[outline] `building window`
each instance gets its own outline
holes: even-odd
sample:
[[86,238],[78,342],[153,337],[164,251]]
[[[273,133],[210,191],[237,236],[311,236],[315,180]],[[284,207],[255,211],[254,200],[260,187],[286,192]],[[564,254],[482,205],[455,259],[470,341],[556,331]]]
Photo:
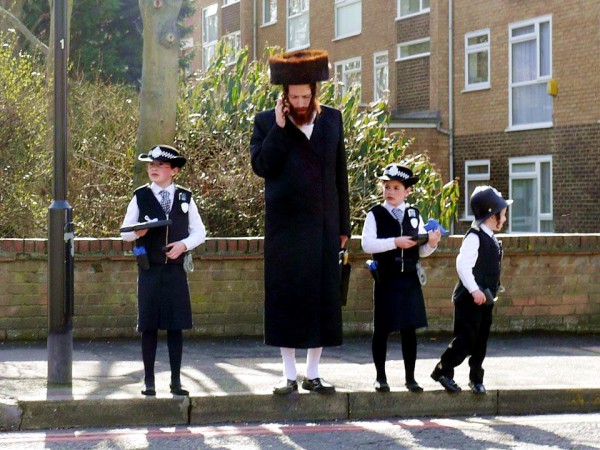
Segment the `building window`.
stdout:
[[546,85],[552,75],[551,18],[548,16],[541,18],[509,25],[509,81],[510,85],[509,102],[509,128],[514,129],[527,129],[548,127],[552,126],[552,97],[546,93]]
[[230,33],[224,36],[224,42],[225,40],[227,54],[226,59],[228,65],[235,64],[237,55],[241,47],[241,31],[235,31],[237,32]]
[[266,25],[274,23],[277,21],[277,0],[263,0],[263,25]]
[[427,38],[403,43],[397,45],[397,61],[405,60],[429,56],[430,54],[430,38]]
[[465,182],[464,191],[465,193],[464,198],[465,202],[464,207],[464,218],[466,219],[473,220],[474,218],[470,205],[470,198],[475,188],[479,186],[489,185],[490,177],[490,160],[471,160],[469,161],[465,161]]
[[510,196],[514,201],[510,208],[510,232],[549,233],[553,232],[552,181],[552,156],[544,156],[509,158],[509,170]]
[[428,13],[430,10],[430,0],[398,0],[397,6],[398,16],[400,18],[402,18],[419,14]]
[[287,23],[287,51],[305,48],[310,45],[309,20],[309,0],[288,0]]
[[236,3],[239,3],[240,0],[223,0],[223,7]]
[[361,33],[362,25],[362,0],[335,0],[335,38],[337,39],[352,36]]
[[389,80],[388,57],[388,51],[383,52],[374,53],[374,101],[387,100],[389,96]]
[[210,65],[215,55],[216,46],[218,41],[218,19],[217,14],[218,8],[218,4],[216,3],[202,9],[202,58],[203,70],[206,71]]
[[473,90],[490,88],[490,30],[486,29],[465,34],[465,90]]
[[345,95],[351,87],[357,87],[359,90],[359,101],[360,99],[361,77],[361,58],[359,57],[335,63],[335,74],[337,81],[342,82],[342,95]]

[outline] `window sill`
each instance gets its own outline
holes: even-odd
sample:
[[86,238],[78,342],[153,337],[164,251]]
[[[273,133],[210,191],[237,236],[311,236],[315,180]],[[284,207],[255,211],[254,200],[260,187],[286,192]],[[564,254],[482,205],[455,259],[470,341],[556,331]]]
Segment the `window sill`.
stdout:
[[465,87],[460,93],[476,92],[476,91],[489,90],[491,89],[491,86],[488,82],[487,84],[483,84],[480,86],[475,86]]
[[355,33],[342,36],[332,39],[332,42],[340,41],[345,39],[361,35],[363,33],[360,31]]
[[263,23],[260,27],[260,28],[264,28],[277,24],[277,20],[275,20],[267,23]]
[[301,46],[297,47],[289,48],[286,49],[286,52],[290,52],[295,51],[302,50],[310,48],[310,44],[308,44]]
[[410,60],[415,59],[430,57],[430,53],[425,53],[423,54],[415,55],[407,57],[401,58],[397,58],[396,57],[395,62],[401,62]]
[[553,123],[551,122],[546,122],[548,123],[526,124],[524,125],[510,126],[504,130],[506,132],[525,131],[539,129],[544,129],[553,128]]
[[396,22],[403,20],[409,19],[414,17],[430,13],[430,8],[426,8],[428,9],[425,9],[416,13],[406,15],[397,17],[395,19]]

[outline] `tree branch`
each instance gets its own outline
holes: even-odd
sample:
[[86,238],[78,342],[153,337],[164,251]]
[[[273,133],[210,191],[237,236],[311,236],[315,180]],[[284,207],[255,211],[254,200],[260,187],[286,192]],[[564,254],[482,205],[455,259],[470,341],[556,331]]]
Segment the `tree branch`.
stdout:
[[15,16],[4,8],[0,6],[0,15],[3,16],[23,34],[27,40],[33,44],[35,48],[41,52],[44,56],[48,56],[48,46],[43,43]]

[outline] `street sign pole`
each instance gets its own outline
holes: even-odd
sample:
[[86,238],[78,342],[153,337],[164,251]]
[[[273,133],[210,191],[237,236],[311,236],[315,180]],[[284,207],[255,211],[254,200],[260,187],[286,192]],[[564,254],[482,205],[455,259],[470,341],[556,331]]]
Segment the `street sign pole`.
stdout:
[[73,325],[72,321],[74,308],[73,299],[73,268],[74,238],[71,207],[66,199],[67,189],[67,136],[68,130],[67,111],[67,59],[68,55],[67,0],[54,0],[54,131],[54,159],[53,202],[49,208],[48,263],[48,337],[47,341],[48,359],[48,384],[72,384],[72,357],[73,341],[72,337]]

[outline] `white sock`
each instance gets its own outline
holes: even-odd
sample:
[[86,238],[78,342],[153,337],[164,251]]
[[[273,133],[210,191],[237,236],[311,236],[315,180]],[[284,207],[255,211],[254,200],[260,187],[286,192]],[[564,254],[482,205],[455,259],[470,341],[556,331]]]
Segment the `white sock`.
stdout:
[[281,347],[280,350],[283,362],[283,376],[288,380],[297,380],[297,373],[295,355],[295,348],[287,348]]
[[319,373],[319,364],[323,348],[322,346],[317,348],[311,348],[307,350],[306,376],[310,381],[316,378],[320,378]]

